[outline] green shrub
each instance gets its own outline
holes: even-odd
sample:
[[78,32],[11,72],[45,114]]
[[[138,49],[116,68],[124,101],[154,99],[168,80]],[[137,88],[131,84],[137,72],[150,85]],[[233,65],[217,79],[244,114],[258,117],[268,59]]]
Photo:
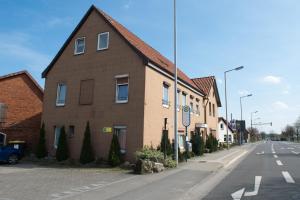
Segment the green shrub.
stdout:
[[82,164],[86,164],[94,161],[95,160],[94,153],[92,148],[91,139],[91,134],[90,129],[89,122],[87,122],[86,127],[84,134],[83,144],[82,145],[80,157],[80,163]]
[[[166,153],[166,155],[171,155],[173,153],[172,150],[172,146],[168,136],[168,130],[163,130],[162,135],[160,146],[160,148],[159,148],[161,152]],[[166,150],[165,148],[166,146]]]
[[113,135],[110,148],[109,154],[108,161],[111,166],[116,166],[120,164],[121,162],[121,156],[120,147],[118,139],[118,136],[115,134],[113,134]]
[[68,148],[66,134],[64,125],[60,130],[59,141],[58,139],[58,144],[56,152],[56,157],[57,161],[63,161],[68,159],[69,157],[69,152]]
[[144,148],[140,150],[135,152],[136,158],[138,161],[139,159],[146,160],[146,159],[157,162],[162,162],[164,159],[164,154],[160,151],[152,149],[149,147],[145,146]]
[[201,153],[203,147],[201,143],[201,137],[199,133],[195,133],[197,134],[192,134],[191,138],[192,148],[192,152],[197,156],[203,155]]
[[214,152],[218,150],[218,140],[211,134],[210,134],[207,139],[206,142],[206,147],[209,151],[209,153],[210,153]]
[[43,158],[47,156],[46,140],[45,137],[45,124],[43,123],[41,128],[40,131],[39,140],[36,151],[36,157],[40,159],[41,158]]
[[169,168],[175,168],[176,166],[176,161],[171,158],[172,157],[167,157],[164,161],[163,165],[164,163],[164,167]]

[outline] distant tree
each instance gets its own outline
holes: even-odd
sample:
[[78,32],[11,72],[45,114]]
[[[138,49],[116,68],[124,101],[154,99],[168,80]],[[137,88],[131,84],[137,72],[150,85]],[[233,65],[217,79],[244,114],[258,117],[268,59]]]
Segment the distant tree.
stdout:
[[293,126],[289,125],[287,125],[282,132],[282,136],[288,140],[294,140],[295,130],[295,128]]
[[264,140],[268,137],[267,136],[266,132],[262,131],[261,133],[260,131],[260,136],[262,140]]
[[85,130],[83,142],[80,157],[80,163],[83,164],[89,163],[94,161],[95,159],[93,150],[91,142],[91,134],[90,129],[89,122],[87,122]]
[[121,162],[121,158],[120,145],[118,140],[118,136],[115,134],[113,134],[113,135],[110,148],[108,160],[110,165],[112,166],[116,166],[120,164]]
[[41,128],[40,129],[39,139],[36,151],[36,157],[40,159],[41,158],[42,158],[46,157],[48,153],[47,152],[46,144],[45,133],[45,124],[43,123]]
[[59,137],[58,144],[56,152],[56,157],[57,161],[63,161],[68,159],[69,158],[69,154],[67,140],[66,136],[65,127],[63,126],[60,130],[60,135]]
[[294,125],[297,138],[297,141],[299,141],[300,126],[300,116],[299,116],[296,121]]

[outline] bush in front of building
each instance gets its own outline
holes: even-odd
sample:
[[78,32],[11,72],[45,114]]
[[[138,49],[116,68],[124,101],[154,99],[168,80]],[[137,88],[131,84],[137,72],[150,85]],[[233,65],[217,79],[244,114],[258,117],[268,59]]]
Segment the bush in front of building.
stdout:
[[64,125],[60,130],[60,134],[58,142],[58,144],[56,152],[56,160],[59,161],[63,161],[68,159],[69,157],[69,152],[68,147],[66,134]]
[[162,136],[160,146],[160,148],[159,148],[161,152],[166,153],[166,155],[171,155],[173,153],[172,150],[172,146],[168,136],[168,130],[163,130],[162,132]]
[[89,122],[87,122],[84,134],[84,137],[81,151],[80,158],[80,163],[82,164],[86,164],[94,161],[95,159],[93,150],[91,142],[91,133],[90,129]]
[[218,150],[218,140],[211,134],[210,134],[207,139],[206,142],[206,148],[207,148],[209,153],[210,153],[214,152]]
[[204,154],[205,148],[204,141],[202,137],[201,138],[200,133],[194,133],[193,135],[192,133],[191,139],[192,147],[192,151],[196,156],[200,156]]
[[108,159],[109,164],[112,166],[119,166],[117,165],[121,164],[121,158],[120,145],[118,140],[118,136],[115,134],[113,134],[112,140],[111,142],[109,154]]
[[36,157],[40,159],[46,157],[48,153],[47,152],[46,144],[45,133],[45,124],[43,123],[41,128],[40,131],[39,140],[36,151]]

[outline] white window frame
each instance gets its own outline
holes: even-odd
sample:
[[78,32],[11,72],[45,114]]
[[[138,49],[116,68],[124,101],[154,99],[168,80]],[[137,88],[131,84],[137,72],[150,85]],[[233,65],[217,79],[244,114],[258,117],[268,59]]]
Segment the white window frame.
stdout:
[[[120,152],[123,154],[125,154],[127,150],[126,148],[127,144],[127,126],[114,126],[113,129],[114,127],[113,134],[115,134],[115,130],[118,129],[125,129],[126,130],[126,134],[125,137],[126,135],[125,145],[125,149],[120,149]],[[117,137],[119,137],[118,134]]]
[[[169,86],[167,84],[163,83],[163,94],[162,103],[163,107],[168,108],[169,108]],[[167,102],[165,102],[164,95],[164,91],[166,87],[167,89]]]
[[58,136],[59,137],[60,135],[61,127],[57,126],[55,126],[54,129],[54,144],[53,144],[55,149],[57,149],[59,141],[59,138],[58,139],[56,133],[56,129],[59,129]]
[[183,92],[182,95],[182,106],[186,106],[187,104],[187,94]]
[[[109,40],[110,36],[109,38],[109,32],[102,32],[104,33],[99,33],[98,35],[97,50],[100,50],[98,51],[108,49],[109,45]],[[105,35],[106,33],[108,35],[107,40],[107,46],[103,48],[100,48],[100,39],[101,35]]]
[[[67,85],[64,83],[58,83],[57,86],[56,102],[56,104],[57,107],[64,106],[65,106],[66,102],[67,90]],[[65,99],[64,103],[60,103],[59,100],[59,96],[61,88],[61,85],[64,85],[66,89],[65,92]]]
[[190,103],[190,113],[193,114],[194,112],[194,105],[192,101]]
[[[116,97],[115,102],[118,103],[128,103],[129,97],[129,75],[127,74],[123,74],[125,75],[116,75],[115,77],[116,81],[115,79],[116,83],[116,90],[115,99]],[[119,84],[120,86],[123,85],[128,85],[128,93],[127,100],[118,100]],[[118,79],[121,78],[128,78],[128,80],[127,84],[125,83],[118,84]]]
[[199,104],[196,104],[196,111],[195,111],[197,116],[201,115],[200,114]]
[[[85,48],[86,46],[85,41],[85,37],[79,37],[81,38],[76,38],[75,42],[74,55],[79,55],[85,53]],[[77,41],[81,39],[82,39],[83,39],[84,43],[84,47],[82,52],[77,52],[77,44],[78,46]]]

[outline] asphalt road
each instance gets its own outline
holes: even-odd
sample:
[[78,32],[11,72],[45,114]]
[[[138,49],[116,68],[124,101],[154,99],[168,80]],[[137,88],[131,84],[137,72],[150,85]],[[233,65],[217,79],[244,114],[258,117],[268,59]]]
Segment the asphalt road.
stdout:
[[269,199],[272,200],[286,200],[300,199],[300,144],[285,142],[272,142],[270,141],[257,145],[253,152],[248,154],[246,158],[225,178],[203,199],[208,200],[240,200],[238,199],[246,200],[250,199],[265,200]]

